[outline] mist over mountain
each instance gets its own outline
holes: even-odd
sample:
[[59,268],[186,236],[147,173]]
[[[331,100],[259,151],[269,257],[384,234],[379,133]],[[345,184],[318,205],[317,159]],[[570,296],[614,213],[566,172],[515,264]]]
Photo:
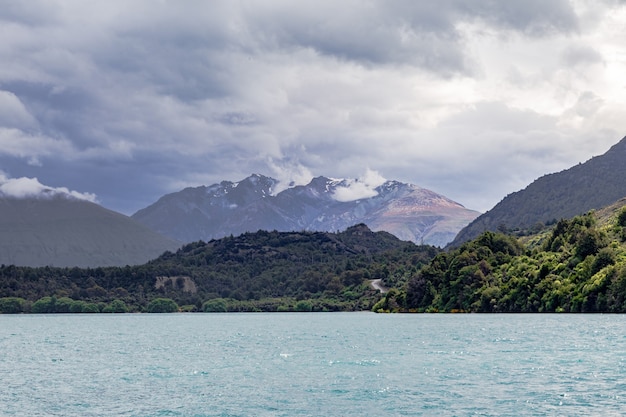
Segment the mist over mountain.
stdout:
[[626,136],[604,154],[560,172],[546,175],[536,180],[523,190],[508,195],[492,209],[481,215],[460,231],[450,246],[457,246],[476,237],[485,231],[527,229],[539,224],[568,218],[610,205],[626,195]]
[[[86,199],[75,197],[63,190],[62,192],[34,193],[2,193],[0,197],[0,264],[26,266],[88,267],[138,265],[155,258],[167,250],[174,250],[181,246],[178,242],[160,235],[126,216],[104,208]],[[31,180],[30,185],[39,190],[37,184]]]
[[65,187],[53,187],[41,184],[37,178],[19,177],[21,178],[9,178],[4,172],[0,170],[0,198],[5,198],[22,199],[26,198],[33,199],[49,199],[61,197],[77,200],[83,200],[97,203],[95,194],[87,193],[83,193],[69,189]]
[[451,241],[460,229],[480,214],[434,192],[415,185],[392,181],[365,182],[357,180],[333,179],[321,176],[313,179],[309,184],[288,188],[274,194],[279,181],[262,175],[254,174],[238,182],[223,181],[219,184],[189,188],[164,196],[153,204],[133,214],[132,218],[161,234],[183,242],[214,239],[259,230],[294,231],[340,231],[359,223],[364,223],[374,231],[386,231],[404,240],[441,246]]

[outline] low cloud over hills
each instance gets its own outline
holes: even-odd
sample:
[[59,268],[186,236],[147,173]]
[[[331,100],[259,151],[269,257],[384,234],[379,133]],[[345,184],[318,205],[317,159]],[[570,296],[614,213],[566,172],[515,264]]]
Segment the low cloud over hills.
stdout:
[[72,191],[64,187],[51,187],[41,184],[37,178],[29,178],[25,177],[17,178],[9,178],[0,170],[0,198],[13,198],[20,199],[24,198],[41,199],[48,199],[60,196],[92,202],[96,203],[96,198],[95,194]]
[[3,175],[0,179],[0,264],[26,266],[61,266],[74,267],[120,266],[141,264],[158,256],[166,250],[174,250],[179,246],[178,242],[162,236],[135,222],[127,216],[108,210],[94,203],[95,196],[91,194],[84,194],[62,188],[55,188],[42,185],[37,179],[24,178],[10,179]]

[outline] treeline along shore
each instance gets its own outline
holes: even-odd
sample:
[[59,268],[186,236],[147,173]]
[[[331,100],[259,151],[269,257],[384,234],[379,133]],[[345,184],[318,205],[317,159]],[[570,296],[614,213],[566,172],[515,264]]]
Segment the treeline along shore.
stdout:
[[[155,260],[139,266],[96,268],[30,268],[4,265],[0,267],[0,313],[80,313],[129,312],[348,311],[371,310],[378,312],[585,313],[626,313],[626,209],[623,204],[533,228],[533,234],[521,231],[503,233],[487,232],[455,249],[448,250],[401,241],[388,233],[371,231],[364,225],[357,225],[339,233],[260,231],[222,239],[188,244],[175,253],[167,252]],[[389,291],[383,294],[371,286],[372,280],[379,280]]]
[[380,297],[379,292],[371,287],[370,280],[383,279],[387,285],[401,286],[440,250],[435,247],[404,242],[385,232],[372,232],[364,225],[357,225],[339,233],[307,232],[271,232],[261,231],[205,242],[201,241],[185,245],[175,253],[167,252],[155,260],[139,266],[92,268],[17,267],[4,265],[0,267],[0,311],[6,313],[130,312],[189,311],[347,311],[370,310]]

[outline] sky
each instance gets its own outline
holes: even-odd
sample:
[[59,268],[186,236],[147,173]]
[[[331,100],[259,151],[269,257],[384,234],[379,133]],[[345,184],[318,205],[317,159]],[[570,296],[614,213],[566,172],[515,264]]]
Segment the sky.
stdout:
[[481,213],[542,175],[557,172],[602,154],[626,135],[626,1],[521,0],[492,1],[438,0],[251,1],[136,0],[88,2],[80,0],[0,0],[0,194],[70,193],[128,215],[155,202],[160,196],[188,187],[240,180],[255,172],[278,179],[283,187],[306,183],[314,177],[353,178],[366,194],[383,179],[412,183],[444,195]]

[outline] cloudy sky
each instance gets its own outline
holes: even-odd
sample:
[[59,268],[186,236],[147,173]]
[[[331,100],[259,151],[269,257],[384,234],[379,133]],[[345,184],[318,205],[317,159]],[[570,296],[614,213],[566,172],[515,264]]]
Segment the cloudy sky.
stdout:
[[288,182],[305,183],[319,174],[336,178],[381,177],[413,183],[448,196],[469,208],[484,211],[545,173],[560,171],[602,153],[626,135],[626,7],[625,1],[509,0],[505,1],[423,0],[357,0],[304,2],[290,0],[236,1],[146,0],[85,2],[81,0],[0,0],[0,183],[15,188],[65,190],[94,199],[106,207],[129,214],[156,201],[162,195],[188,186],[209,185],[224,180],[238,181],[255,172]]

